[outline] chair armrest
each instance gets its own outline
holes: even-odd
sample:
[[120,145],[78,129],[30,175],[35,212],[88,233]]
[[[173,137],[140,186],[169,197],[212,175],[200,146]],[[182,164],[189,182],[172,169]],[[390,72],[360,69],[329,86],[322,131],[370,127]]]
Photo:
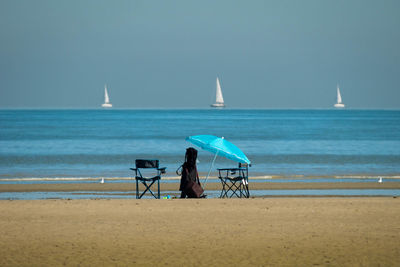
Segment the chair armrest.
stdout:
[[137,176],[138,172],[138,169],[136,168],[130,168],[130,170],[134,171],[136,176]]
[[166,167],[161,167],[163,168],[159,168],[156,170],[160,171],[161,174],[165,174],[166,172]]

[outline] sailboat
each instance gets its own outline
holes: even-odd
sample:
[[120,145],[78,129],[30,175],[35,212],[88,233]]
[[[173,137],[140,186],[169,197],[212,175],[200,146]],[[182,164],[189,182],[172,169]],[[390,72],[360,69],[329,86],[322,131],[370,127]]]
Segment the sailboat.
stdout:
[[335,104],[334,105],[335,108],[344,108],[345,106],[342,102],[342,100],[340,92],[339,85],[337,85],[337,103]]
[[211,107],[218,108],[224,108],[225,106],[222,94],[221,86],[220,85],[219,79],[217,76],[216,83],[216,99],[215,103],[211,105]]
[[107,87],[105,84],[105,97],[104,104],[102,104],[102,107],[105,108],[111,108],[112,106],[111,102],[110,104],[108,93],[107,91]]

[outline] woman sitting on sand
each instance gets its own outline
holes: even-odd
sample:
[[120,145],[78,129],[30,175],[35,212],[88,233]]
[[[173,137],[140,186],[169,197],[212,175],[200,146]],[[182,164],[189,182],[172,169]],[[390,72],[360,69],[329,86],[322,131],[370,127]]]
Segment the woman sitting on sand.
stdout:
[[[181,196],[181,198],[191,197],[189,196],[191,195],[186,192],[189,182],[194,182],[198,184],[201,188],[198,175],[196,163],[197,157],[197,150],[191,147],[190,147],[186,149],[185,160],[184,164],[177,170],[177,174],[182,176],[181,177],[181,178],[179,190],[182,191]],[[181,173],[179,173],[180,168],[181,169]]]

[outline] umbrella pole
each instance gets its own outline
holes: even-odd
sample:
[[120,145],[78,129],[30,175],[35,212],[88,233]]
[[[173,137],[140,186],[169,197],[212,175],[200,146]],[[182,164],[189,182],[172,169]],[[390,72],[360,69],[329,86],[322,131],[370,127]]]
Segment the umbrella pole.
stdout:
[[204,179],[203,185],[203,189],[204,189],[209,176],[211,172],[213,166],[218,154],[218,151],[217,151],[212,162],[209,170],[205,180]]

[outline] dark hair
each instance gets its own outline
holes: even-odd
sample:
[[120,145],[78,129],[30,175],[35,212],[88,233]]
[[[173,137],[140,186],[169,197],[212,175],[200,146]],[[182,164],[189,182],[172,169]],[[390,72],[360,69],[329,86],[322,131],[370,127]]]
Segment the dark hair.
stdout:
[[192,147],[190,147],[186,149],[185,160],[185,162],[188,167],[192,167],[196,166],[197,154],[198,151],[194,148]]

